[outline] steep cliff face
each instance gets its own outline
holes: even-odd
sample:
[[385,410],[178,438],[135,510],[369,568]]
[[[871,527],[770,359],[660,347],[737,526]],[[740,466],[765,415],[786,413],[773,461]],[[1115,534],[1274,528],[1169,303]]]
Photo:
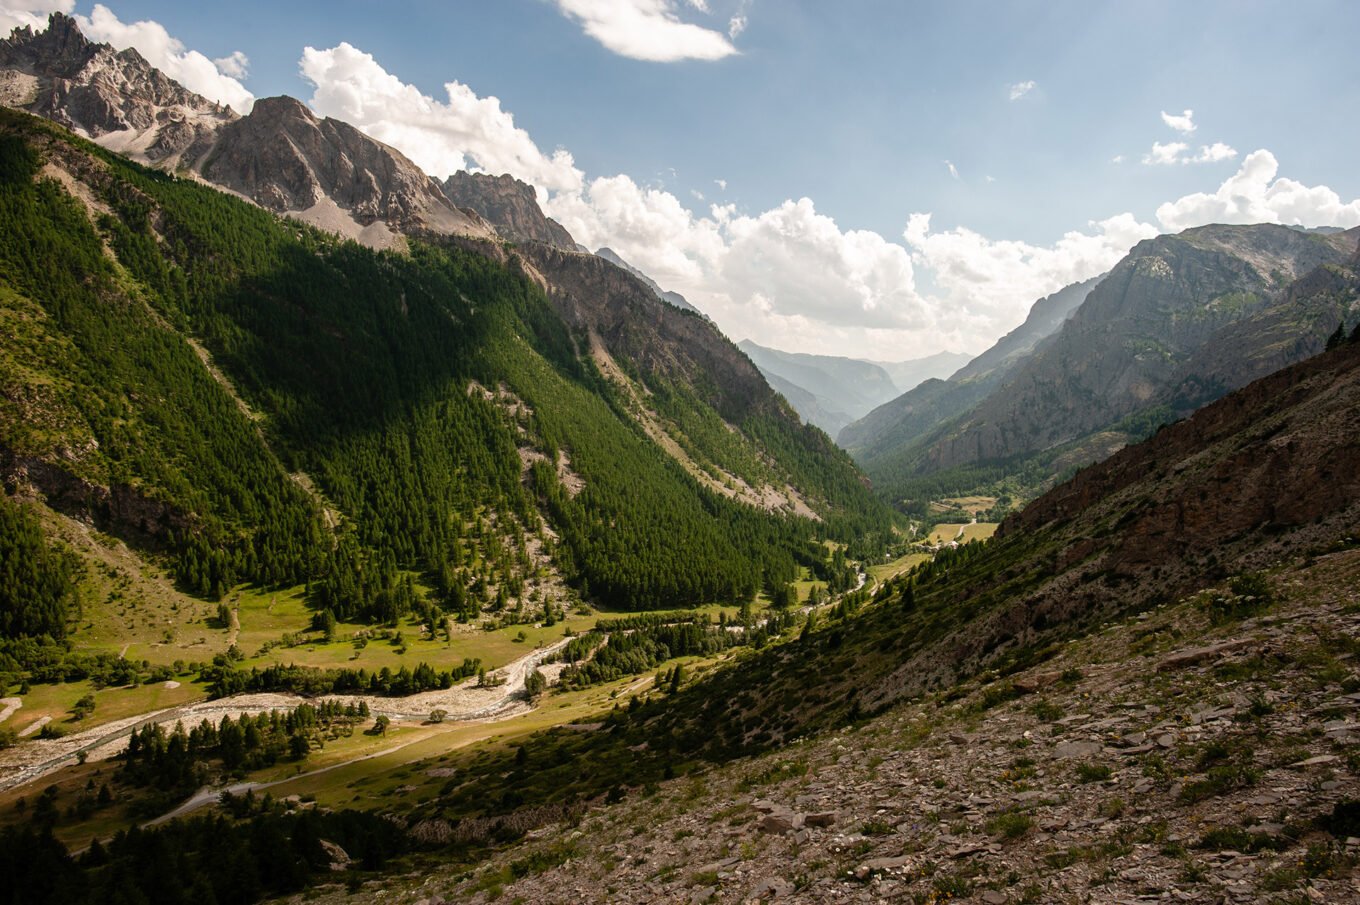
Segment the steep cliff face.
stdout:
[[577,244],[564,227],[544,215],[538,204],[534,188],[506,173],[499,176],[461,171],[450,175],[442,185],[443,192],[456,206],[474,211],[492,225],[500,236],[511,242],[539,242],[567,250],[574,250]]
[[939,469],[1036,452],[1078,439],[1155,405],[1166,404],[1183,374],[1182,366],[1223,331],[1262,312],[1289,283],[1317,267],[1344,263],[1353,253],[1359,232],[1320,235],[1272,225],[1205,227],[1141,242],[1088,297],[1050,342],[1015,370],[1013,378],[974,409],[957,427],[924,452],[926,468]]
[[185,89],[153,67],[133,49],[118,51],[106,44],[96,44],[85,38],[72,18],[54,12],[45,31],[34,33],[30,28],[16,29],[11,36],[0,41],[0,103],[24,109],[59,123],[110,148],[169,169],[180,165],[182,160],[195,160],[210,146],[218,129],[240,118],[237,113]]

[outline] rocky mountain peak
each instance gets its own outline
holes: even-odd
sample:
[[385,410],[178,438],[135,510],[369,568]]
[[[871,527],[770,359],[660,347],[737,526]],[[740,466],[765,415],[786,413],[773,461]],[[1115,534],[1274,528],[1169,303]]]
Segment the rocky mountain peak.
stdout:
[[513,242],[539,242],[569,251],[575,250],[577,244],[567,230],[554,220],[545,216],[538,204],[535,188],[509,174],[495,175],[460,171],[451,175],[442,185],[443,192],[455,205],[473,210],[490,223],[501,237]]
[[188,90],[150,65],[134,48],[116,52],[109,44],[96,44],[84,36],[73,18],[54,12],[46,30],[16,29],[0,43],[0,102],[46,117],[111,149],[170,170],[205,153],[217,129],[239,117],[234,111]]
[[116,51],[109,45],[90,42],[71,17],[53,13],[46,30],[18,29],[0,43],[0,102],[48,118],[115,151],[161,169],[193,174],[275,211],[377,247],[398,243],[398,233],[423,231],[491,238],[495,232],[477,215],[451,204],[438,184],[401,153],[340,121],[318,117],[299,100],[289,97],[261,98],[246,117],[188,90],[152,66],[135,50]]

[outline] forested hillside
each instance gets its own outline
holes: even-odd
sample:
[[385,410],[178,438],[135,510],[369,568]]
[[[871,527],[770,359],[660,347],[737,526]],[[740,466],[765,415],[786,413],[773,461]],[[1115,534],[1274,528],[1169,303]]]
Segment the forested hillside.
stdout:
[[[591,337],[565,323],[540,289],[497,245],[415,238],[407,253],[376,252],[285,220],[209,188],[137,166],[22,113],[0,112],[0,291],[8,340],[0,352],[0,453],[7,489],[85,519],[143,549],[172,557],[180,584],[211,599],[243,580],[271,586],[309,582],[313,599],[340,616],[390,622],[419,606],[454,612],[493,587],[514,594],[533,540],[582,596],[627,610],[744,599],[827,558],[826,538],[881,544],[889,532],[888,512],[871,498],[846,458],[780,406],[767,386],[741,390],[772,401],[748,406],[748,422],[733,428],[705,401],[723,389],[712,375],[671,375],[668,386],[617,351],[618,364],[655,388],[654,416],[701,466],[791,485],[811,507],[810,517],[770,512],[711,490],[646,433],[617,384],[603,377],[589,353]],[[6,531],[7,543],[34,543],[31,527]],[[410,583],[412,574],[432,590],[428,597]]]

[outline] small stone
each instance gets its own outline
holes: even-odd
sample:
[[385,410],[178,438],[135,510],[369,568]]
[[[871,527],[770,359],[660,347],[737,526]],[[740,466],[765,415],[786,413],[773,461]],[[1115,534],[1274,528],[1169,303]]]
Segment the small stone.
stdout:
[[781,878],[766,878],[756,885],[752,893],[754,897],[759,899],[770,898],[776,899],[791,895],[794,891],[793,884]]
[[1102,750],[1102,746],[1099,742],[1085,741],[1070,741],[1058,745],[1054,750],[1055,755],[1062,758],[1085,757],[1099,754]]
[[794,827],[792,821],[785,817],[773,814],[769,814],[758,823],[758,829],[763,833],[781,835],[793,831]]
[[1336,755],[1318,755],[1290,765],[1293,767],[1306,767],[1334,763],[1340,761],[1340,757]]
[[834,826],[836,822],[836,814],[833,812],[821,812],[819,813],[811,813],[804,816],[804,825],[808,827],[821,828],[828,828]]
[[980,896],[980,900],[987,905],[1005,905],[1007,898],[1005,894],[996,890],[985,890]]

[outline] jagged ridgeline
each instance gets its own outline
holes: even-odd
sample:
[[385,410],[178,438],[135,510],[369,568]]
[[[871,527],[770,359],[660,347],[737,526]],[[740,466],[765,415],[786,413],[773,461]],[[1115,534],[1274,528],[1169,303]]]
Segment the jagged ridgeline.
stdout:
[[[636,412],[638,401],[598,369],[586,331],[568,326],[516,257],[495,244],[433,237],[411,240],[405,253],[376,252],[284,219],[208,187],[138,166],[26,114],[0,109],[0,321],[0,458],[12,487],[34,486],[53,508],[88,518],[144,549],[165,553],[186,589],[213,598],[242,580],[277,586],[309,581],[314,600],[341,618],[394,619],[417,604],[410,577],[419,575],[448,610],[463,600],[474,559],[485,568],[485,533],[541,535],[554,565],[583,593],[610,607],[637,609],[740,599],[826,559],[829,539],[871,549],[889,535],[889,514],[866,490],[850,462],[821,432],[803,427],[769,389],[719,414],[724,387],[659,374],[617,352],[614,360],[662,415],[677,452],[663,447]],[[790,487],[809,509],[802,515],[771,511],[719,492],[721,480]],[[499,563],[506,576],[526,563]]]

